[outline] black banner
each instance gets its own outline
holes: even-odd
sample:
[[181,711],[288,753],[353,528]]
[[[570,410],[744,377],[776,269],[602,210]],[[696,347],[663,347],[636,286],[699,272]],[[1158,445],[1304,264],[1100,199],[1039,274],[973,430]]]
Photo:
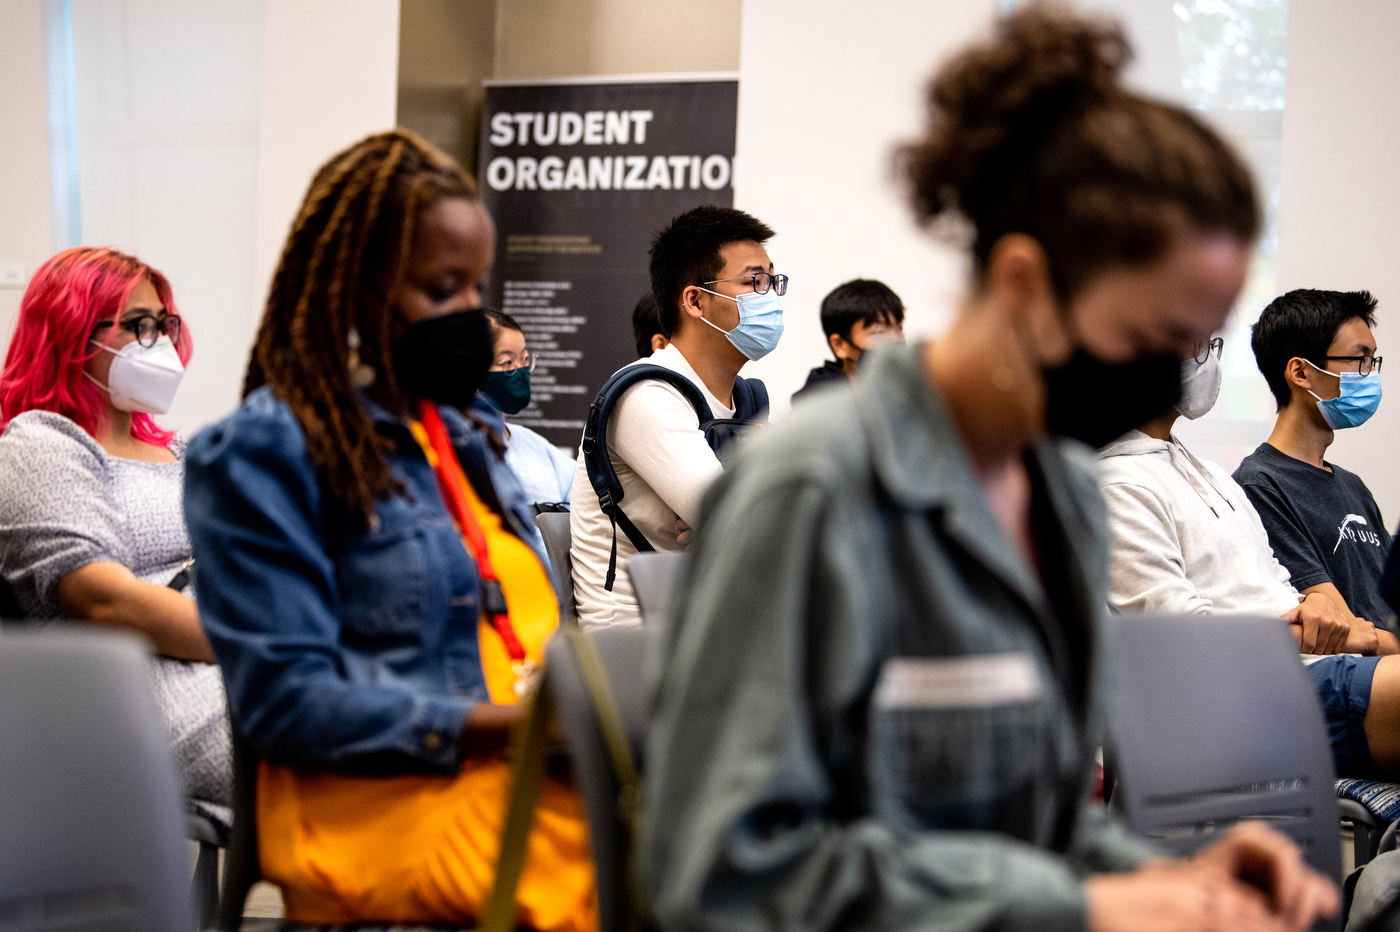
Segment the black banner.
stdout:
[[590,402],[605,379],[636,356],[630,315],[636,303],[650,288],[647,253],[652,235],[676,215],[699,204],[731,205],[737,106],[737,80],[669,80],[665,82],[486,84],[479,181],[485,205],[497,224],[496,260],[484,301],[517,318],[537,359],[531,405],[511,420],[534,428],[558,445],[576,450]]

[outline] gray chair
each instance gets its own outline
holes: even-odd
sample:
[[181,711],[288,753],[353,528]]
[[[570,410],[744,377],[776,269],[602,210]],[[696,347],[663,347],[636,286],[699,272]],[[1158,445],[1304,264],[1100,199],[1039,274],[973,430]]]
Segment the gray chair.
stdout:
[[572,576],[570,512],[543,512],[534,517],[542,536],[547,554],[553,567],[555,588],[561,618],[576,615]]
[[234,821],[229,839],[223,874],[223,895],[219,905],[216,923],[213,927],[218,932],[239,932],[244,925],[243,912],[249,891],[261,878],[256,820],[256,792],[258,760],[250,744],[233,724],[234,790]]
[[[576,644],[569,637],[555,636],[547,646],[545,670],[566,737],[575,783],[582,799],[588,823],[597,881],[600,932],[624,932],[630,919],[630,829],[624,809],[636,801],[621,799],[622,783],[609,752],[594,699],[587,687]],[[651,632],[649,627],[617,626],[586,633],[596,647],[631,746],[633,759],[638,762],[648,722],[642,671]]]
[[1364,866],[1379,853],[1382,840],[1388,830],[1400,817],[1400,784],[1395,783],[1343,778],[1336,781],[1335,790],[1342,822],[1351,824],[1353,831],[1353,862],[1356,867]]
[[686,554],[679,552],[647,552],[637,554],[628,562],[626,569],[634,594],[638,602],[644,624],[657,625],[664,623],[672,594]]
[[196,918],[195,928],[200,930],[209,928],[216,919],[219,905],[219,882],[218,873],[219,849],[227,847],[229,832],[211,818],[187,811],[185,819],[186,836],[197,843],[198,851],[192,882],[192,897]]
[[193,927],[183,803],[162,717],[149,686],[149,654],[139,639],[125,633],[92,629],[27,631],[6,629],[0,638],[0,840],[0,923],[33,930],[103,929],[136,932],[186,932]]
[[1201,616],[1136,617],[1108,619],[1108,661],[1117,684],[1110,711],[1112,738],[1119,768],[1119,802],[1131,828],[1182,854],[1211,842],[1218,832],[1242,820],[1259,820],[1295,839],[1312,867],[1340,881],[1337,805],[1333,795],[1333,766],[1327,733],[1313,686],[1299,661],[1296,644],[1276,618]]
[[[228,831],[214,820],[198,813],[187,811],[185,818],[186,837],[197,844],[198,852],[192,879],[192,893],[197,929],[207,928],[217,915],[219,892],[218,867],[218,849],[226,847]],[[23,621],[25,616],[11,585],[0,577],[0,621]]]

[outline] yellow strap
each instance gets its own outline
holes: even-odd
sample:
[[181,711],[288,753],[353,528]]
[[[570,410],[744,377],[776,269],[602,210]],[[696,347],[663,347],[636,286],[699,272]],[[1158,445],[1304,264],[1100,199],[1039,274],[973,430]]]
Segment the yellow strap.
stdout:
[[[515,909],[515,896],[534,812],[542,785],[550,719],[553,713],[553,699],[546,670],[524,727],[516,729],[511,746],[515,762],[511,792],[498,858],[496,879],[479,932],[511,932]],[[618,809],[625,823],[625,855],[629,857],[629,886],[631,908],[628,912],[629,928],[640,928],[646,911],[640,885],[630,865],[630,846],[635,837],[640,803],[641,782],[624,722],[604,666],[591,637],[570,617],[561,621],[560,628],[574,650],[619,783]]]
[[574,647],[619,784],[619,809],[626,823],[629,834],[635,833],[638,806],[640,801],[640,781],[625,725],[605,668],[593,639],[576,623],[562,624],[561,631]]

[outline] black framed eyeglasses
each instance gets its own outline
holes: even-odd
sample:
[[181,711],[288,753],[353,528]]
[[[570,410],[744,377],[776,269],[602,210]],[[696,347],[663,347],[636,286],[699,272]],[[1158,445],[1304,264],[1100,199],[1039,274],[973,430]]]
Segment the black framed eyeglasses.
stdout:
[[750,284],[755,294],[765,294],[772,288],[780,296],[785,295],[789,277],[782,274],[772,274],[765,272],[759,272],[748,276],[741,276],[735,278],[703,282],[705,285],[723,282],[745,282]]
[[1204,364],[1209,358],[1212,353],[1219,359],[1223,351],[1223,338],[1219,337],[1215,337],[1204,343],[1203,347],[1195,354],[1194,359],[1197,364]]
[[[142,315],[137,317],[121,321],[119,327],[133,334],[140,345],[146,348],[152,347],[162,335],[168,337],[172,343],[179,343],[183,321],[179,315],[167,315],[160,318],[150,315]],[[104,321],[95,325],[94,331],[113,326],[113,321]]]
[[1381,356],[1359,355],[1341,355],[1337,356],[1328,355],[1319,358],[1324,362],[1331,360],[1357,362],[1357,372],[1364,376],[1369,375],[1373,371],[1380,373],[1383,359]]

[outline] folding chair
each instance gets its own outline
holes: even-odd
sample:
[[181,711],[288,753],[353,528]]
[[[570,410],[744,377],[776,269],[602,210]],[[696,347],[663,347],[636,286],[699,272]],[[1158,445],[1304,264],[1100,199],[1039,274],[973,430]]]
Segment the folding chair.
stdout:
[[542,512],[534,517],[541,534],[554,572],[555,589],[561,617],[567,617],[575,614],[575,605],[572,576],[570,512]]
[[229,832],[211,818],[188,811],[185,816],[186,837],[196,842],[199,847],[192,880],[192,899],[196,917],[196,930],[208,929],[217,917],[219,902],[218,853],[221,848],[227,848]]
[[1353,862],[1355,867],[1363,867],[1380,852],[1383,835],[1400,819],[1400,784],[1372,781],[1352,778],[1336,780],[1335,791],[1341,820],[1353,826]]
[[[227,831],[215,821],[198,813],[187,811],[185,817],[185,832],[187,838],[197,843],[198,851],[192,879],[193,901],[198,929],[207,928],[217,913],[219,892],[218,875],[218,851],[227,845]],[[24,621],[24,614],[12,588],[4,579],[0,577],[0,620]]]
[[230,715],[233,737],[234,779],[234,819],[229,838],[223,873],[223,895],[220,901],[216,923],[212,928],[218,932],[240,932],[247,896],[253,885],[261,879],[259,862],[256,817],[256,790],[258,763],[256,755]]
[[685,555],[679,552],[657,552],[637,553],[628,563],[626,569],[635,596],[639,604],[644,624],[657,625],[664,623],[671,598]]
[[48,629],[41,631],[6,630],[0,637],[0,797],[0,915],[26,928],[141,930],[145,932],[189,932],[193,925],[183,803],[163,721],[149,686],[149,654],[140,638],[108,629]]
[[1117,757],[1122,808],[1131,827],[1176,852],[1187,853],[1213,841],[1219,832],[1242,820],[1259,820],[1294,838],[1312,867],[1340,881],[1337,805],[1333,795],[1333,768],[1327,733],[1312,684],[1298,660],[1296,644],[1277,619],[1229,616],[1136,617],[1109,618],[1107,654],[1117,686],[1111,709],[1111,730]]
[[623,932],[628,928],[634,901],[630,863],[632,823],[637,803],[635,773],[619,773],[617,752],[622,748],[610,747],[610,741],[624,740],[633,767],[637,768],[647,725],[647,711],[642,670],[652,629],[646,626],[608,627],[589,632],[580,631],[574,622],[568,620],[547,646],[545,672],[564,731],[572,763],[575,783],[583,801],[594,858],[598,897],[599,932]]

